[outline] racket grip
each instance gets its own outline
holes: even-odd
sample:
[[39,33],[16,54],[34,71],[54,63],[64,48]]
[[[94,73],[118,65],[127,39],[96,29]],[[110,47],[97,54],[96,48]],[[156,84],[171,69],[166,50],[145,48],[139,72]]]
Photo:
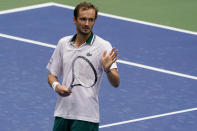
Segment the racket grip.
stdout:
[[68,90],[72,90],[72,88],[74,87],[70,86],[69,85]]

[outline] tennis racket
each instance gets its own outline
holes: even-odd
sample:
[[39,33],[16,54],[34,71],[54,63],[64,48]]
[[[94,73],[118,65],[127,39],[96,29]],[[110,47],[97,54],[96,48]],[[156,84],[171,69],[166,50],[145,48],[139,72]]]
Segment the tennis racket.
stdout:
[[72,80],[70,85],[68,89],[71,90],[73,87],[78,86],[82,86],[87,88],[92,87],[96,84],[97,80],[97,73],[93,65],[86,57],[82,56],[79,56],[75,58],[72,63]]

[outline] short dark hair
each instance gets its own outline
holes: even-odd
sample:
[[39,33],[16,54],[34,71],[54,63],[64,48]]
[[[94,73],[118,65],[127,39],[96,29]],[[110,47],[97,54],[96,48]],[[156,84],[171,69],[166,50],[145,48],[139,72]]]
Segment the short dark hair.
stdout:
[[82,7],[83,10],[94,9],[95,11],[95,20],[97,18],[98,10],[93,4],[89,3],[84,1],[84,2],[79,3],[75,8],[74,11],[74,17],[77,18],[79,13],[79,11]]

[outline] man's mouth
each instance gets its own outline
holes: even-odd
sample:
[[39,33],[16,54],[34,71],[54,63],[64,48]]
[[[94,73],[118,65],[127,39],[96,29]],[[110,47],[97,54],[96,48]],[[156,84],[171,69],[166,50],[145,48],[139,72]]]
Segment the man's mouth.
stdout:
[[83,27],[84,30],[89,30],[89,27]]

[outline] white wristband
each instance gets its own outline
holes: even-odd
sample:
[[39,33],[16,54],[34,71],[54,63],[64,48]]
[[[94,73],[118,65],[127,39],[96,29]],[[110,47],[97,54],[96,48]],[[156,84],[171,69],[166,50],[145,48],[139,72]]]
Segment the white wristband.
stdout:
[[53,82],[52,87],[54,90],[55,92],[56,90],[57,85],[61,84],[58,82]]

